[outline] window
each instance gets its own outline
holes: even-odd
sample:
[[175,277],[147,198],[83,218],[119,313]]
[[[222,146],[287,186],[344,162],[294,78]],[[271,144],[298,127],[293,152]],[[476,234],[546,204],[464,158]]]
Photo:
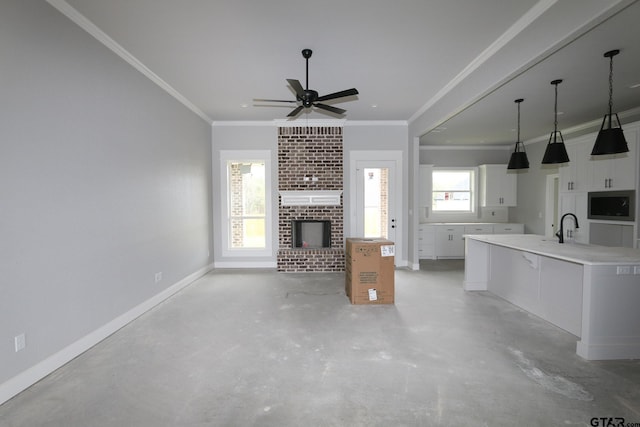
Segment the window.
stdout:
[[223,192],[223,230],[226,236],[226,240],[223,244],[223,254],[232,256],[243,255],[270,255],[271,237],[269,219],[270,205],[269,152],[231,152],[223,151],[221,157]]
[[432,173],[432,210],[435,212],[473,212],[473,194],[475,171],[472,169],[434,169]]

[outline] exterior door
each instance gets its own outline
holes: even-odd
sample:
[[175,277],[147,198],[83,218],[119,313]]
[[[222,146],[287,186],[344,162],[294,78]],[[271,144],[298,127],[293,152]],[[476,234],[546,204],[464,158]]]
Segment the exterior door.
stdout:
[[357,195],[359,218],[357,222],[357,235],[368,238],[384,238],[395,242],[396,235],[395,230],[396,222],[391,177],[394,172],[394,162],[368,162],[367,166],[361,163],[357,169],[358,176]]
[[[401,186],[401,152],[359,152],[359,157],[351,159],[351,178],[353,194],[351,212],[351,237],[383,238],[393,241],[395,245],[395,262],[398,266],[402,259],[402,226],[401,222],[403,190]],[[379,160],[389,158],[393,160]]]

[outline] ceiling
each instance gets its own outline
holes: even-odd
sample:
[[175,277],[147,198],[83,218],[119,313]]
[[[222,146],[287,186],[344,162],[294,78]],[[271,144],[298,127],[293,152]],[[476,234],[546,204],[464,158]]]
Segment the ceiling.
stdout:
[[[636,0],[384,0],[272,0],[268,1],[234,0],[46,0],[53,5],[210,122],[229,121],[258,121],[284,119],[294,104],[254,103],[253,98],[295,99],[285,79],[299,79],[305,86],[305,61],[300,52],[305,48],[314,50],[309,62],[309,87],[322,95],[354,87],[360,95],[326,103],[348,110],[344,118],[350,121],[407,121],[413,136],[420,136],[420,145],[503,145],[515,142],[516,98],[522,98],[521,140],[541,139],[553,129],[553,79],[564,79],[558,87],[559,128],[584,132],[598,125],[607,108],[609,62],[602,54],[611,49],[622,50],[614,59],[614,109],[622,114],[623,123],[636,118],[640,100],[640,72],[640,2]],[[332,114],[312,109],[300,114],[296,120],[340,118]]]

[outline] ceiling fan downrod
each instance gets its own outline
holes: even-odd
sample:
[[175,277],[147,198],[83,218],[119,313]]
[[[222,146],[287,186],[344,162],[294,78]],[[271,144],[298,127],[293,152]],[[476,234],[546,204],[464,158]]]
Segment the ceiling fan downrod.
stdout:
[[303,49],[302,52],[302,56],[305,58],[306,62],[306,90],[309,90],[309,59],[312,55],[312,50],[310,49]]

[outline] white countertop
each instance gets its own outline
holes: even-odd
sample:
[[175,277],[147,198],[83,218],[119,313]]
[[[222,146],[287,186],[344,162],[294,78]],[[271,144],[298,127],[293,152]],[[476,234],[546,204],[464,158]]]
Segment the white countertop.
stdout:
[[558,243],[558,239],[534,234],[512,234],[508,235],[465,235],[466,238],[554,258],[580,264],[597,265],[640,264],[640,249],[616,247],[608,247],[596,245],[572,243]]

